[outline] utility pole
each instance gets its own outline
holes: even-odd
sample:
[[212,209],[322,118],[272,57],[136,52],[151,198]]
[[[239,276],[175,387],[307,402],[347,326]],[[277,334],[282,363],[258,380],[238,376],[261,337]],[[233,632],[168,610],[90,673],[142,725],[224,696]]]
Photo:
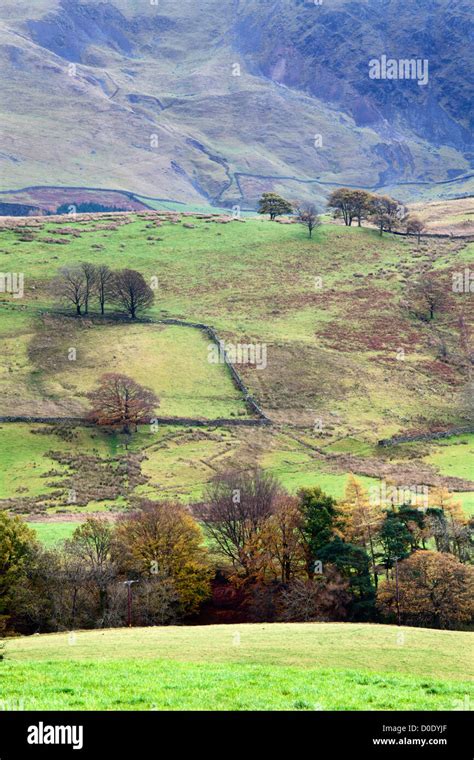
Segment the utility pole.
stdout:
[[397,620],[397,625],[400,626],[400,609],[399,588],[398,565],[398,559],[400,558],[395,558],[395,568],[396,590],[396,598]]
[[128,627],[132,627],[132,587],[131,589],[133,583],[139,582],[135,580],[128,580],[122,583],[127,586],[128,599],[127,597],[127,608],[128,612],[127,616],[128,620]]

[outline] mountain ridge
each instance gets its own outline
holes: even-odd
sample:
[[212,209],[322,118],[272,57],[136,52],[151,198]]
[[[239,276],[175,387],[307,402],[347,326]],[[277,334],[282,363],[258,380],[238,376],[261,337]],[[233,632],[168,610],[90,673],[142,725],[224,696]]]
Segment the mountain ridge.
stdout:
[[[390,192],[404,199],[460,196],[472,192],[468,59],[464,56],[470,31],[467,1],[428,0],[404,12],[401,0],[381,4],[372,0],[357,3],[335,0],[328,7],[286,0],[203,1],[178,7],[168,0],[150,7],[136,0],[84,3],[73,0],[40,0],[34,10],[7,4],[1,12],[0,55],[3,66],[3,126],[0,146],[1,190],[43,185],[116,188],[144,196],[168,198],[181,203],[254,206],[261,191],[272,189],[293,198],[313,198],[322,204],[329,188],[347,184]],[[433,55],[428,93],[415,82],[371,82],[367,74],[368,59],[375,53],[424,54]],[[418,21],[431,16],[438,21],[429,31],[410,28]],[[451,82],[447,74],[462,61],[465,67]],[[457,58],[447,59],[451,41],[458,45]],[[385,40],[392,35],[391,50],[384,50]],[[464,22],[453,27],[453,18]]]

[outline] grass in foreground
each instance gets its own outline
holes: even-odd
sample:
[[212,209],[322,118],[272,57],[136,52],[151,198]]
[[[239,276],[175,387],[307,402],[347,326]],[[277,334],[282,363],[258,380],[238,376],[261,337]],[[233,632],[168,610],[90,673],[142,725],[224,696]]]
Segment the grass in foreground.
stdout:
[[81,632],[73,635],[58,634],[11,640],[7,647],[7,658],[0,666],[1,695],[6,704],[22,704],[23,709],[185,710],[189,709],[328,710],[396,709],[443,710],[458,709],[474,691],[469,678],[472,656],[472,634],[468,633],[369,625],[328,623],[154,628]]

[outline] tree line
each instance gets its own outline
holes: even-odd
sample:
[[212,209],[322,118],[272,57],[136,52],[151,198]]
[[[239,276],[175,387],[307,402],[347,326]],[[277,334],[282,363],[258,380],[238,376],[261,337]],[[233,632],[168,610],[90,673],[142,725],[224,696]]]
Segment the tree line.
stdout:
[[318,487],[301,489],[296,496],[288,494],[272,476],[259,470],[245,473],[223,472],[208,485],[202,502],[189,508],[180,504],[138,499],[115,521],[90,516],[60,548],[46,549],[38,543],[32,530],[20,518],[0,512],[0,629],[25,633],[127,625],[128,619],[127,584],[133,581],[133,625],[160,625],[183,622],[216,621],[216,595],[226,599],[225,619],[233,615],[244,621],[379,621],[440,628],[471,628],[474,612],[472,552],[473,522],[465,517],[460,506],[445,488],[433,489],[428,508],[421,510],[409,504],[383,506],[372,501],[358,479],[350,476],[344,497],[338,502]]
[[[368,220],[377,226],[380,236],[385,231],[391,232],[400,228],[405,228],[408,233],[416,235],[419,243],[422,234],[425,230],[425,225],[416,215],[407,214],[403,204],[387,195],[378,195],[364,190],[347,188],[338,188],[331,193],[327,202],[327,207],[333,214],[334,218],[343,219],[345,226],[351,226],[355,220],[360,228],[364,220]],[[260,214],[268,214],[272,221],[283,214],[290,214],[295,215],[297,221],[308,228],[310,238],[313,231],[320,223],[319,217],[316,205],[310,202],[291,202],[274,193],[263,193],[257,209]]]
[[86,316],[89,312],[93,302],[97,303],[101,315],[105,315],[106,305],[110,304],[120,311],[135,319],[139,313],[152,306],[154,299],[154,293],[140,272],[130,269],[124,269],[117,271],[112,270],[105,264],[95,264],[88,262],[82,262],[78,265],[63,267],[53,282],[52,289],[53,295],[58,295],[65,304],[73,308],[78,316]]

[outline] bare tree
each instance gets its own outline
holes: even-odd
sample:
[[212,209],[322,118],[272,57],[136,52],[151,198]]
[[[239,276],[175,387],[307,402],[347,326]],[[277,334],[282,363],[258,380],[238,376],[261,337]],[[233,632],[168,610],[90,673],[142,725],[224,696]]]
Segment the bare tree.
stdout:
[[76,310],[76,314],[80,316],[85,308],[87,291],[84,272],[81,266],[75,266],[71,267],[65,267],[60,270],[60,274],[53,284],[53,289],[55,293],[59,293],[60,297],[67,303],[72,304]]
[[99,301],[101,314],[104,315],[105,311],[105,306],[107,298],[111,295],[114,276],[113,271],[106,265],[103,264],[96,267],[96,271],[95,288]]
[[153,414],[155,409],[159,404],[159,400],[151,390],[143,387],[127,376],[113,373],[107,373],[100,378],[98,387],[86,395],[91,402],[92,408],[88,417],[99,425],[112,426],[122,426],[124,432],[129,433],[133,425],[136,429],[138,424],[148,421]]
[[305,203],[298,206],[296,213],[298,222],[307,227],[310,239],[312,237],[312,233],[315,228],[321,224],[316,207],[313,203]]
[[351,600],[348,581],[341,576],[334,566],[329,565],[325,570],[325,574],[306,581],[298,578],[291,581],[282,592],[282,609],[281,620],[293,622],[299,621],[303,622],[335,620],[343,620],[347,618]]
[[238,473],[228,472],[217,476],[208,487],[205,495],[204,504],[199,510],[199,517],[220,554],[232,563],[233,567],[247,578],[254,574],[256,557],[259,553],[256,544],[256,537],[261,533],[266,521],[273,512],[280,489],[276,480],[270,475],[259,470],[247,473]]
[[132,319],[136,318],[138,312],[143,310],[149,307],[153,304],[154,296],[153,290],[148,286],[142,274],[134,270],[125,269],[115,273],[112,284],[112,293],[113,299]]
[[72,556],[76,557],[88,574],[88,579],[97,590],[99,603],[99,619],[102,624],[107,619],[109,588],[116,576],[116,571],[110,559],[112,536],[112,528],[110,522],[103,518],[90,518],[75,530],[71,539],[65,543],[65,549]]
[[80,265],[80,269],[82,270],[84,277],[84,314],[88,314],[89,305],[89,301],[93,291],[95,285],[96,279],[96,268],[94,264],[87,262],[82,262]]

